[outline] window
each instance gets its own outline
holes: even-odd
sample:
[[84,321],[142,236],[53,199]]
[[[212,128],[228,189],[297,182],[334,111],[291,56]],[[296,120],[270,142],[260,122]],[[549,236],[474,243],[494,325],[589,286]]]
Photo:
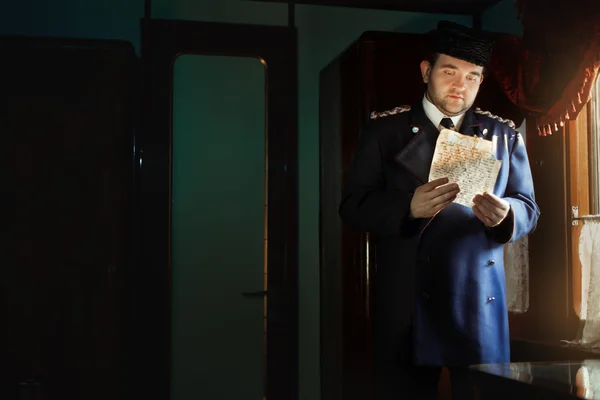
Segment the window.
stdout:
[[[583,109],[577,119],[569,122],[567,129],[568,171],[568,195],[571,214],[570,252],[573,306],[578,317],[589,322],[596,320],[600,324],[600,290],[597,295],[594,290],[595,286],[600,287],[600,270],[596,271],[600,266],[600,216],[600,148],[600,83],[597,79],[592,92],[591,99],[587,107]],[[595,334],[600,340],[600,331],[596,330]]]
[[[576,120],[567,121],[562,129],[547,137],[538,136],[533,122],[527,130],[526,140],[535,187],[537,202],[542,212],[537,229],[532,235],[505,247],[507,294],[511,334],[513,338],[553,343],[559,340],[583,339],[576,343],[582,343],[586,329],[600,342],[600,217],[593,217],[600,212],[600,84],[597,80],[592,92],[591,99],[579,114]],[[592,261],[589,256],[581,263],[580,250],[580,238],[585,229],[589,230],[596,223],[597,236],[585,234],[588,249],[596,253]]]
[[600,215],[600,75],[596,81],[591,99],[591,151],[592,157],[590,165],[590,177],[593,183],[591,192],[592,196],[592,213],[595,215]]

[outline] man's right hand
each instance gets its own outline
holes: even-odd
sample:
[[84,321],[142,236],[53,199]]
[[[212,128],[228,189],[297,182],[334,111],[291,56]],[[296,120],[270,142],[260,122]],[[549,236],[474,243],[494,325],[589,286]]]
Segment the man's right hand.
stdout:
[[413,218],[431,218],[447,206],[454,201],[460,189],[457,183],[448,183],[448,178],[439,178],[418,187],[413,195],[410,206],[410,216]]

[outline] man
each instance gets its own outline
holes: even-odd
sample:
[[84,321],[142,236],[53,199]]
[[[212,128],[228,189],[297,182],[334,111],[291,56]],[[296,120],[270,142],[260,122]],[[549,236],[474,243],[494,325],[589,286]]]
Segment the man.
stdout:
[[[492,43],[479,32],[450,22],[440,22],[436,33],[435,56],[429,61],[423,61],[420,66],[426,90],[421,104],[397,110],[397,114],[375,119],[364,132],[349,170],[340,209],[342,219],[354,228],[375,233],[377,238],[377,268],[374,287],[375,371],[376,400],[408,398],[407,393],[422,398],[434,398],[442,365],[450,368],[453,398],[467,398],[467,366],[471,364],[509,362],[509,335],[503,260],[503,244],[520,238],[534,230],[539,216],[527,154],[522,136],[506,123],[470,110],[483,78]],[[493,192],[476,195],[471,208],[453,202],[460,189],[456,183],[443,179],[427,182],[438,133],[444,127],[494,142],[494,156],[503,162]]]

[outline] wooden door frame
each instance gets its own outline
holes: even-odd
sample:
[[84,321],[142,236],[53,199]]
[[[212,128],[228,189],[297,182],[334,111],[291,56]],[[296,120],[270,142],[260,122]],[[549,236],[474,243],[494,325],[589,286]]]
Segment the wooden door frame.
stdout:
[[267,93],[268,189],[268,281],[266,361],[265,372],[265,395],[267,400],[295,400],[298,394],[298,250],[297,105],[297,37],[296,28],[154,19],[142,19],[142,77],[141,130],[137,136],[138,176],[138,201],[140,224],[139,263],[136,288],[136,331],[131,342],[134,347],[129,365],[135,370],[128,375],[133,381],[127,387],[137,397],[168,399],[170,395],[171,321],[171,222],[173,116],[173,70],[175,59],[182,54],[242,56],[259,58],[266,64]]

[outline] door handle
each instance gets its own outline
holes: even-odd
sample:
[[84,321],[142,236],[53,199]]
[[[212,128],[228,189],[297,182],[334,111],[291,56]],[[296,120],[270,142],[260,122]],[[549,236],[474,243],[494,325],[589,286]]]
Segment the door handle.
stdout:
[[268,294],[267,291],[263,290],[264,291],[248,292],[243,292],[242,295],[248,297],[263,297],[267,295]]

